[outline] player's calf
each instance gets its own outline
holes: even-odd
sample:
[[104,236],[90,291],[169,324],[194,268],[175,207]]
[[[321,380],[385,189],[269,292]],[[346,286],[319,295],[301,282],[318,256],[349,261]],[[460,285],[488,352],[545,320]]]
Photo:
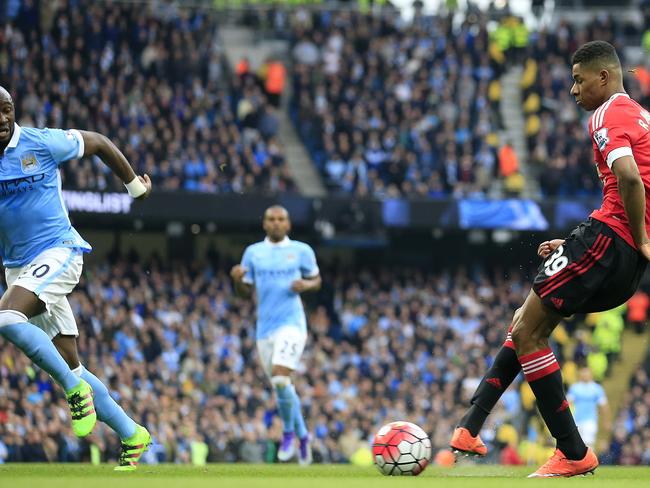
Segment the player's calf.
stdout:
[[14,310],[0,310],[0,334],[19,348],[36,364],[52,376],[64,389],[71,412],[73,429],[75,434],[80,437],[88,435],[93,429],[97,419],[93,403],[92,388],[85,381],[81,380],[72,372],[55,347],[46,333],[38,327],[27,321],[27,317],[21,312]]
[[[507,331],[505,340],[503,345],[495,357],[492,365],[484,376],[471,399],[470,407],[457,426],[467,429],[472,436],[477,436],[496,403],[522,369],[517,357],[512,340],[512,333],[513,325],[511,324]],[[520,312],[520,308],[515,313],[515,322]]]
[[298,460],[300,465],[305,466],[312,464],[312,458],[311,437],[309,433],[302,413],[301,402],[299,397],[294,387],[294,421],[295,431],[299,440],[299,455]]
[[271,382],[275,390],[278,409],[284,425],[283,437],[278,454],[278,459],[283,462],[288,461],[294,457],[296,453],[296,448],[294,442],[295,438],[294,417],[294,396],[295,392],[290,377],[282,375],[276,375],[271,378]]
[[113,469],[116,471],[134,471],[137,467],[141,457],[146,451],[151,443],[151,437],[146,428],[135,423],[113,399],[105,385],[94,375],[80,364],[72,371],[92,386],[94,393],[95,406],[97,411],[97,418],[105,423],[119,435],[121,442],[121,450],[118,466]]
[[583,458],[587,449],[579,434],[565,396],[560,366],[548,344],[548,337],[559,322],[560,316],[546,306],[535,292],[531,291],[523,307],[523,311],[513,330],[513,340],[525,377],[537,399],[537,406],[550,432],[557,441],[557,446],[568,459],[576,461]]
[[97,413],[97,418],[108,425],[114,431],[115,431],[123,442],[135,435],[138,427],[135,421],[130,418],[120,406],[111,396],[107,387],[94,375],[80,364],[73,371],[91,386],[94,392],[94,402]]

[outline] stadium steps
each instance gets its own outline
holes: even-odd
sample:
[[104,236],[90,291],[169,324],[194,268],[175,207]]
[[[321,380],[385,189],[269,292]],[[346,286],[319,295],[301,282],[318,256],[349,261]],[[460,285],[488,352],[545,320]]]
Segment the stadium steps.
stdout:
[[[633,330],[625,329],[622,335],[621,357],[614,363],[610,374],[602,383],[608,399],[611,415],[612,422],[615,420],[622,403],[628,390],[630,379],[647,354],[648,346],[650,339],[650,329],[644,331],[642,335],[636,334]],[[598,436],[598,445],[603,441],[609,441],[610,433],[600,428]]]
[[[302,194],[309,197],[321,198],[327,196],[327,191],[325,187],[321,176],[311,158],[305,146],[301,140],[289,115],[288,104],[292,97],[292,83],[287,83],[283,97],[282,103],[283,107],[279,114],[280,120],[280,126],[279,137],[283,143],[288,165],[295,182]],[[291,65],[289,60],[285,58],[285,66]]]
[[[301,194],[312,197],[325,197],[327,193],[321,178],[298,135],[289,117],[286,105],[291,97],[291,88],[290,75],[288,75],[283,96],[283,107],[278,114],[280,126],[278,136],[282,144],[291,175]],[[284,61],[285,66],[290,66],[288,41],[278,40],[260,39],[252,29],[237,26],[225,25],[220,28],[220,35],[228,62],[231,70],[234,70],[237,63],[242,57],[247,57],[253,71],[257,70],[269,56],[275,56]]]
[[536,182],[527,163],[528,159],[527,143],[525,131],[526,123],[523,111],[523,105],[521,83],[522,76],[524,71],[523,66],[518,65],[510,67],[500,78],[501,90],[500,111],[505,130],[504,138],[512,143],[518,158],[520,170],[526,181],[526,185],[523,196],[530,197],[538,194],[538,188]]

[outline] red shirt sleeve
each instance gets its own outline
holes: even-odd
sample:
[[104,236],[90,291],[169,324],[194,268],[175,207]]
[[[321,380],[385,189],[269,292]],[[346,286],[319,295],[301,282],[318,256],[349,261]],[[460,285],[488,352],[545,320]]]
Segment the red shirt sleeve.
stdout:
[[626,116],[624,106],[615,105],[608,108],[602,115],[596,113],[592,124],[594,124],[593,138],[595,146],[602,157],[610,169],[614,161],[620,157],[633,155],[631,135],[637,128],[631,124],[637,124],[636,117],[632,117]]

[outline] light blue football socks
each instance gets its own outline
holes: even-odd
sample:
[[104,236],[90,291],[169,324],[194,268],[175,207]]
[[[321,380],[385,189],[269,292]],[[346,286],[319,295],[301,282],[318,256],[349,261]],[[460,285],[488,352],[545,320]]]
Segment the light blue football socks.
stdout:
[[80,377],[92,386],[94,394],[94,404],[98,419],[106,424],[117,433],[120,439],[124,440],[130,438],[136,433],[137,425],[111,396],[106,386],[95,375],[90,372],[83,366],[80,366],[73,371],[78,374],[81,369]]
[[79,378],[73,373],[48,336],[42,329],[28,322],[23,322],[0,327],[0,335],[12,343],[24,353],[37,365],[51,376],[57,383],[63,387],[66,392],[78,386],[80,382]]
[[294,420],[293,416],[294,412],[294,395],[295,391],[292,384],[287,385],[275,385],[274,387],[277,398],[277,402],[279,413],[284,425],[284,432],[294,432]]
[[293,386],[293,415],[295,431],[298,437],[301,439],[305,438],[308,434],[308,432],[304,418],[302,413],[301,402],[299,397]]

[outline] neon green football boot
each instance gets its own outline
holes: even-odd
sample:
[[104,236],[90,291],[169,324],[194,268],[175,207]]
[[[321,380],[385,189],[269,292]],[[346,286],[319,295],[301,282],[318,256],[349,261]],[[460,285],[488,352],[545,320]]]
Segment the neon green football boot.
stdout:
[[72,427],[76,436],[80,437],[84,437],[91,433],[96,423],[97,419],[93,398],[93,391],[90,385],[85,380],[80,380],[79,385],[65,392],[71,412],[72,420]]
[[114,468],[114,471],[135,471],[141,457],[152,442],[151,436],[147,429],[142,426],[138,425],[135,434],[131,437],[121,441],[121,453],[119,459],[119,465]]

